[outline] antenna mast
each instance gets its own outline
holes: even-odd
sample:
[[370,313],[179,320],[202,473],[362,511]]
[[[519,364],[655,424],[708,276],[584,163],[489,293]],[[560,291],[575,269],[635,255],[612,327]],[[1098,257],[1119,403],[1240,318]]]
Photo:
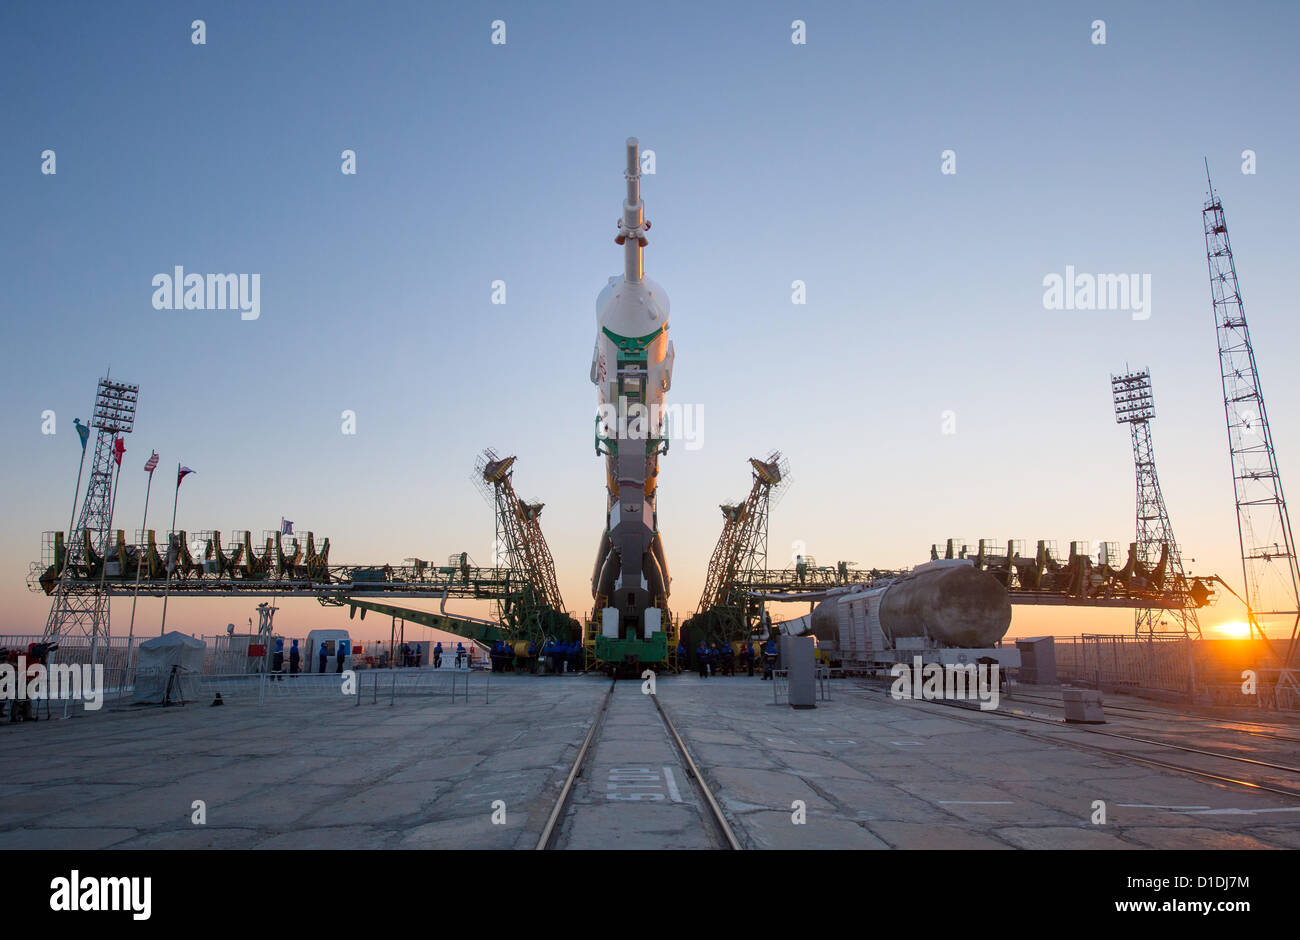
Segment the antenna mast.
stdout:
[[1260,382],[1221,201],[1213,189],[1207,164],[1208,199],[1203,209],[1207,260],[1216,328],[1243,569],[1244,592],[1251,631],[1266,639],[1260,618],[1275,618],[1290,626],[1290,639],[1282,659],[1283,670],[1295,669],[1296,640],[1300,626],[1300,570]]

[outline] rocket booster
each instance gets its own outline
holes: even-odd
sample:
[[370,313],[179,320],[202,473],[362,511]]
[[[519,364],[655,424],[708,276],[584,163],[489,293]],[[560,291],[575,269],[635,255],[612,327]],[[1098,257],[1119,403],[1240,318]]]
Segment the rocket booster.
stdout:
[[663,623],[670,583],[664,551],[657,526],[656,489],[660,455],[668,451],[664,433],[664,402],[671,385],[674,350],[668,336],[669,300],[663,289],[644,274],[644,254],[650,222],[645,219],[640,190],[640,154],[637,139],[629,138],[626,147],[626,195],[615,241],[624,251],[624,272],[610,278],[597,299],[597,333],[589,377],[597,388],[596,451],[606,460],[607,518],[591,579],[596,619],[601,625],[604,637],[647,640]]

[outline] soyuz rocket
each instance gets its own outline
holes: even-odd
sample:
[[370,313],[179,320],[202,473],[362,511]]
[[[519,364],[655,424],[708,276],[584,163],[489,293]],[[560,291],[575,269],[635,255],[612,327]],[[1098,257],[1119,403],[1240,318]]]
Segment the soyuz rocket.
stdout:
[[662,288],[644,274],[644,254],[650,222],[645,219],[640,190],[640,150],[636,138],[626,140],[626,196],[615,242],[624,249],[624,272],[610,278],[597,299],[597,330],[589,378],[598,390],[595,451],[606,458],[607,517],[592,576],[594,618],[608,639],[646,640],[665,627],[670,580],[656,513],[656,489],[660,455],[667,452],[663,406],[671,384],[674,350],[669,337],[669,298]]

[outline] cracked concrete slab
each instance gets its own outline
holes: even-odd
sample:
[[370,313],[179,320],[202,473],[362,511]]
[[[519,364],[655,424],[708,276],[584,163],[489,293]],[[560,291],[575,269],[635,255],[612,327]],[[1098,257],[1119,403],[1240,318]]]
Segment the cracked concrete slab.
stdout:
[[[8,745],[0,761],[0,849],[61,848],[532,848],[609,684],[599,677],[550,678],[494,675],[490,703],[407,694],[373,704],[279,698],[260,708],[246,699],[215,710],[206,704],[164,709],[109,708],[69,720],[0,726]],[[923,702],[897,702],[847,681],[833,683],[832,700],[806,712],[772,704],[772,684],[743,677],[703,681],[688,675],[659,677],[657,691],[743,844],[757,848],[1300,848],[1300,800],[1223,784],[1080,748],[1081,742],[1191,766],[1221,767],[1212,759],[1000,715],[974,726],[965,714]],[[569,847],[706,848],[717,844],[698,796],[640,683],[627,683],[611,707],[560,837]],[[1171,710],[1167,720],[1147,702],[1139,719],[1106,727],[1185,741],[1189,733],[1230,752],[1296,767],[1300,751],[1285,735],[1242,737],[1227,722],[1200,722]],[[190,822],[194,799],[207,801],[207,825]],[[1106,801],[1106,823],[1091,822],[1096,800]],[[492,821],[499,802],[505,822]]]

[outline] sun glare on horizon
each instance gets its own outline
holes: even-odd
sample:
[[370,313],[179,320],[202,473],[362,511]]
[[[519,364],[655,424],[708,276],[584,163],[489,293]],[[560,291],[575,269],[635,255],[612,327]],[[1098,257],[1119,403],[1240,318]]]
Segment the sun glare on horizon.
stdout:
[[1213,629],[1224,636],[1244,638],[1250,636],[1251,631],[1248,623],[1242,622],[1228,622],[1215,626]]

